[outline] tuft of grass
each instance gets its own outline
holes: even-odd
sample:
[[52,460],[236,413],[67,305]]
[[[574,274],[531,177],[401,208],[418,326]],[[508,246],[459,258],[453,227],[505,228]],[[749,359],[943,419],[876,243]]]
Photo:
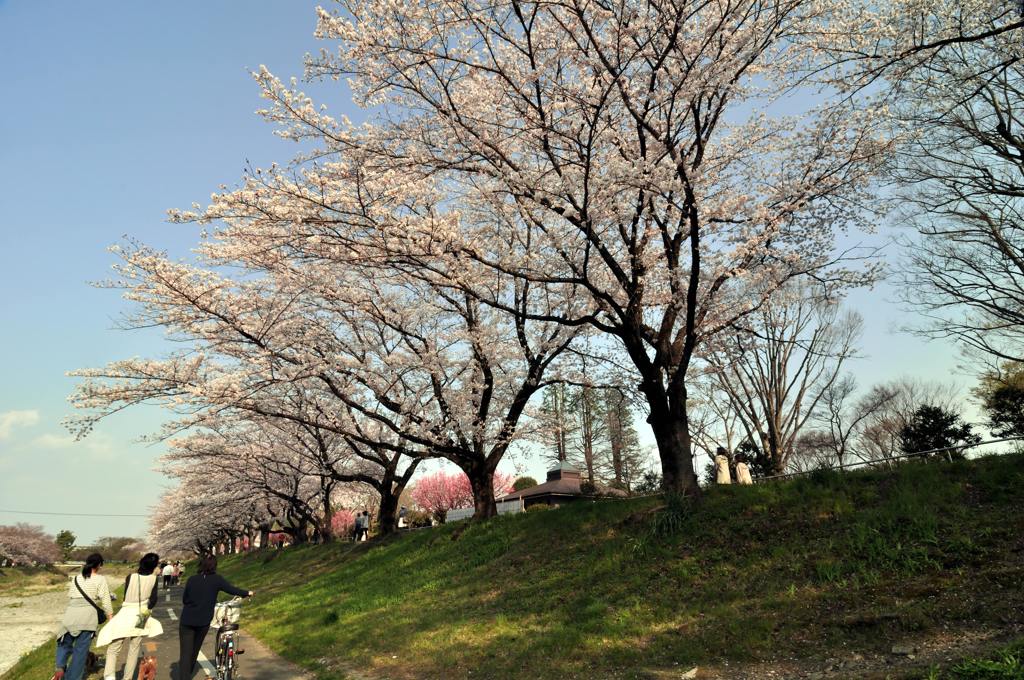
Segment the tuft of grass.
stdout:
[[945,673],[940,668],[933,668],[924,676],[925,680],[1024,680],[1024,640],[1021,640],[997,650],[986,658],[975,658],[967,659],[956,664]]

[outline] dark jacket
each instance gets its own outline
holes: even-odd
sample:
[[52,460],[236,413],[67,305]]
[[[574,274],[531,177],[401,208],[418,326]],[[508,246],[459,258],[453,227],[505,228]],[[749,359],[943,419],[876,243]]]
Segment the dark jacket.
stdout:
[[180,620],[181,625],[198,627],[207,626],[211,623],[219,591],[238,596],[247,596],[249,591],[240,589],[230,584],[220,574],[197,574],[192,576],[187,580],[182,600],[184,606],[181,613]]

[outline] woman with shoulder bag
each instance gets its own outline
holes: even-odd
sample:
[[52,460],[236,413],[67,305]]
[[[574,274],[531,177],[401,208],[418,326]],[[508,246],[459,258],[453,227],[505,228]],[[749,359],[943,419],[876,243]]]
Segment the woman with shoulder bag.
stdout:
[[102,555],[95,553],[88,556],[80,574],[73,577],[68,592],[69,601],[57,636],[56,667],[52,680],[83,680],[90,646],[98,627],[113,615],[109,586],[106,579],[98,573],[104,562]]
[[156,605],[158,597],[158,575],[156,571],[159,561],[158,554],[148,553],[140,560],[137,572],[129,575],[125,580],[124,600],[120,610],[100,632],[96,643],[98,647],[109,645],[106,656],[104,675],[104,680],[116,680],[116,667],[121,650],[126,641],[128,649],[123,678],[129,679],[134,676],[143,637],[154,637],[162,634],[163,628],[159,621],[149,615]]

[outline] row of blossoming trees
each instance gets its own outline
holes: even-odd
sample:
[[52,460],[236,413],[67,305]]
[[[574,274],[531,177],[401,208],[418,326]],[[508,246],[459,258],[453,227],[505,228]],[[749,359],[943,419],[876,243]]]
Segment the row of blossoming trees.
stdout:
[[932,1],[747,0],[494,2],[343,0],[337,11],[320,10],[316,35],[333,46],[306,59],[309,79],[348,79],[356,103],[369,112],[361,125],[333,117],[300,91],[263,69],[254,75],[269,105],[261,114],[303,149],[289,164],[248,171],[238,188],[215,194],[210,205],[172,214],[175,220],[209,225],[193,261],[180,262],[138,244],[123,246],[116,286],[135,304],[131,324],[164,327],[183,349],[161,359],[130,359],[82,372],[74,403],[86,411],[72,426],[83,435],[101,418],[134,404],[159,402],[176,415],[163,433],[173,441],[165,464],[182,483],[161,505],[155,532],[173,543],[201,542],[276,517],[329,536],[333,484],[362,483],[379,492],[382,529],[393,529],[397,499],[423,459],[447,458],[469,476],[477,518],[495,514],[493,478],[499,463],[527,427],[537,393],[553,383],[614,384],[638,398],[654,434],[664,487],[674,492],[695,493],[690,387],[713,352],[725,352],[782,290],[813,284],[817,297],[837,301],[848,288],[871,283],[878,271],[855,249],[837,249],[836,235],[874,228],[875,177],[899,145],[901,130],[885,104],[889,89],[946,44],[1014,28],[1015,15],[998,3],[967,0],[955,17]]

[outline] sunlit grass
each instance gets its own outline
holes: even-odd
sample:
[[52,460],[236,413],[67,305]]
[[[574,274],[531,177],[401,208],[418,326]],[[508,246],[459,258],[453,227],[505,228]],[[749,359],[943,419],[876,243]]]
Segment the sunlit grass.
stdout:
[[1024,500],[1020,456],[971,463],[908,465],[893,473],[821,474],[787,483],[711,489],[701,501],[649,499],[578,504],[552,512],[505,516],[483,523],[422,530],[375,545],[316,546],[224,559],[223,571],[237,583],[260,593],[247,615],[247,626],[277,650],[327,679],[351,673],[397,678],[529,677],[648,677],[644,669],[760,659],[778,653],[813,654],[841,640],[870,646],[874,637],[844,623],[856,612],[870,620],[872,608],[893,611],[892,624],[905,631],[939,623],[926,601],[900,596],[902,587],[970,587],[971,574],[1013,557],[1008,540],[1021,532],[1021,518],[1007,511]]
[[[700,501],[668,498],[582,503],[553,511],[501,517],[484,523],[448,525],[369,544],[342,543],[223,558],[221,571],[237,584],[258,591],[243,617],[243,627],[321,678],[657,678],[680,668],[786,657],[825,658],[840,649],[885,653],[893,640],[968,621],[999,627],[1024,605],[1019,583],[1024,567],[1017,545],[1024,532],[1024,456],[1009,456],[973,462],[907,465],[892,473],[820,474],[786,483],[710,489]],[[5,680],[44,676],[7,674]]]

